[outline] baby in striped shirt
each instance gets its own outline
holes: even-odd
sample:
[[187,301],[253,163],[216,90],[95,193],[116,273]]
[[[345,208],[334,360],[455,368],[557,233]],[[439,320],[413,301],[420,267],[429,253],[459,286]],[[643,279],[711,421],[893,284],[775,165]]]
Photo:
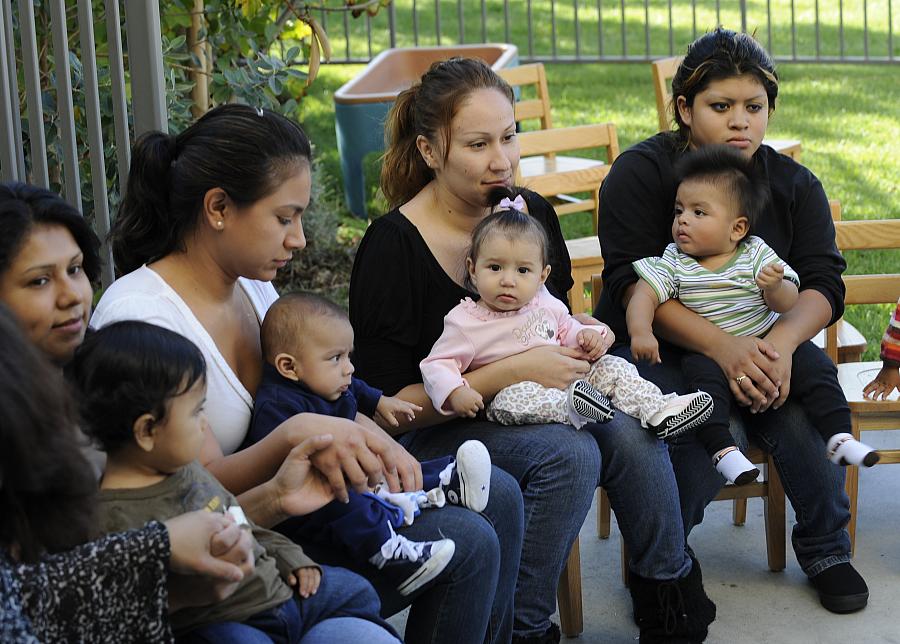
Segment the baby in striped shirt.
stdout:
[[875,400],[886,400],[895,389],[900,391],[900,300],[898,303],[883,337],[881,345],[881,357],[884,362],[879,374],[862,390],[865,397]]
[[[674,243],[668,245],[662,256],[642,259],[632,263],[639,279],[628,303],[626,317],[634,358],[660,363],[659,345],[651,329],[656,307],[672,298],[734,336],[765,337],[781,314],[791,310],[799,298],[799,276],[761,239],[750,234],[753,224],[766,206],[769,195],[767,182],[750,159],[729,146],[706,146],[684,157],[679,169],[680,181],[676,197],[672,230]],[[792,362],[791,396],[799,400],[827,444],[826,456],[838,464],[874,465],[879,459],[877,452],[852,438],[849,409],[834,370],[824,372],[800,361]],[[716,468],[728,482],[741,485],[754,481],[760,473],[735,444],[728,427],[732,397],[729,379],[714,360],[698,353],[684,353],[681,364],[687,386],[710,393],[714,401],[713,414],[697,432]],[[738,389],[753,382],[746,374],[734,377]]]

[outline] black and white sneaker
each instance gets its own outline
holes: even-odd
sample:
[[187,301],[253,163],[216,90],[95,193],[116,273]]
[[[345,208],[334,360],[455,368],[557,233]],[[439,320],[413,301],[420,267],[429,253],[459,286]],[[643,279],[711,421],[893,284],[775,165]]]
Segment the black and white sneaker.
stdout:
[[568,388],[568,397],[569,415],[573,425],[579,428],[588,422],[607,423],[616,415],[610,399],[584,380],[577,380]]
[[409,566],[415,568],[414,572],[397,587],[400,594],[405,596],[414,592],[435,578],[444,570],[451,560],[455,551],[455,541],[448,539],[425,542],[415,542],[395,533],[392,526],[388,523],[392,537],[381,546],[380,550],[368,560],[379,569]]
[[659,440],[670,440],[684,433],[697,427],[709,418],[713,409],[713,400],[707,392],[695,392],[695,393],[679,396],[671,400],[661,409],[646,420],[646,425],[655,432]]
[[458,449],[455,462],[449,472],[449,479],[442,473],[442,488],[448,502],[454,505],[461,505],[479,513],[484,510],[488,502],[490,493],[491,461],[487,448],[480,441],[470,440],[463,443]]

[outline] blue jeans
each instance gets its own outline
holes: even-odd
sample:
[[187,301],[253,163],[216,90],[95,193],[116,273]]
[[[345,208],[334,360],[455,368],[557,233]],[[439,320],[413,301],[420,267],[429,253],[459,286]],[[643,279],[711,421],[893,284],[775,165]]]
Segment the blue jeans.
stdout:
[[686,550],[685,533],[679,508],[679,495],[677,482],[666,444],[656,438],[653,432],[642,427],[637,419],[620,411],[610,422],[603,424],[589,423],[582,428],[593,436],[599,446],[602,462],[600,483],[608,494],[623,540],[628,546],[630,571],[648,579],[669,580],[686,576],[691,568],[691,560]]
[[[371,581],[382,600],[382,615],[392,615],[411,605],[403,640],[410,644],[424,643],[477,644],[484,642],[507,642],[511,639],[516,573],[522,548],[523,518],[522,496],[515,480],[495,466],[492,471],[489,503],[481,515],[457,506],[425,510],[402,532],[406,538],[416,541],[431,541],[452,538],[457,546],[452,560],[438,578],[409,596],[401,596],[396,588],[407,574],[390,573],[356,561],[336,548],[313,543],[303,545],[313,559],[343,566],[357,571]],[[441,450],[441,453],[455,453],[455,449]]]
[[353,573],[339,568],[323,567],[323,575],[318,591],[309,598],[304,599],[295,594],[293,598],[276,607],[252,616],[242,622],[221,622],[200,627],[179,638],[179,644],[211,643],[220,644],[324,644],[337,641],[336,634],[346,641],[357,641],[369,644],[395,644],[399,641],[392,628],[379,617],[379,600],[373,588],[364,579]]
[[[550,616],[555,610],[558,581],[569,552],[589,510],[597,483],[600,461],[596,445],[589,435],[566,425],[502,426],[484,421],[457,420],[443,425],[412,432],[399,440],[416,458],[431,458],[441,454],[453,453],[462,442],[471,439],[481,440],[489,450],[493,463],[512,475],[519,484],[524,502],[524,537],[515,585],[515,635],[527,636],[541,633],[549,628]],[[496,526],[502,519],[491,517]]]
[[[808,576],[813,576],[834,565],[849,561],[850,553],[849,536],[845,528],[849,520],[849,500],[844,491],[845,469],[826,460],[824,441],[801,407],[789,397],[787,403],[777,410],[771,409],[761,414],[750,414],[746,409],[735,406],[730,429],[739,447],[746,448],[748,433],[764,449],[772,454],[788,498],[797,515],[792,534],[792,544],[800,566]],[[670,453],[680,496],[680,505],[685,534],[702,521],[705,507],[716,495],[725,481],[714,468],[708,455],[694,435],[688,434],[672,442]],[[637,365],[641,375],[657,384],[665,392],[674,391],[683,392],[683,378],[678,368],[681,352],[673,347],[661,344],[662,363],[654,366],[643,362]],[[795,360],[820,361],[824,370],[830,363],[825,353],[807,341],[794,353]],[[630,360],[630,349],[621,346],[614,353]]]

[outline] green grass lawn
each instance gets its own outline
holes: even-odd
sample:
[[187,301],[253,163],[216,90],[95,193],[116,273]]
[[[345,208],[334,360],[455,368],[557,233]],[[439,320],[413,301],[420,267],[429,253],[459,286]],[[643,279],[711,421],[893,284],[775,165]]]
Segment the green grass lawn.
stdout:
[[[802,161],[820,178],[829,197],[842,201],[844,219],[900,218],[900,155],[897,147],[900,140],[900,69],[895,65],[836,65],[786,64],[779,66],[782,88],[768,134],[772,138],[801,139],[803,146]],[[589,64],[551,64],[546,67],[555,127],[610,121],[616,124],[622,150],[655,133],[657,120],[649,64]],[[335,141],[332,93],[361,70],[361,65],[325,66],[309,94],[301,104],[301,120],[311,137],[325,177],[340,192],[340,169]],[[865,359],[877,359],[877,342],[887,324],[890,306],[852,308],[846,315],[871,341]],[[848,256],[849,273],[864,273],[894,270],[900,265],[900,252],[881,252],[863,258]],[[367,168],[370,213],[380,213],[385,206],[376,197],[378,166],[377,155],[371,155]],[[587,212],[565,218],[562,225],[568,238],[591,234],[591,224]]]

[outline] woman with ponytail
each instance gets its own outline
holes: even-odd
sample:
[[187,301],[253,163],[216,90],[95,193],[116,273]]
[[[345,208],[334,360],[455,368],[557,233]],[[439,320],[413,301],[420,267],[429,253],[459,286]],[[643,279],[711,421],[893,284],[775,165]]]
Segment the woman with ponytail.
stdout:
[[[348,484],[361,492],[384,477],[393,491],[422,489],[419,463],[386,433],[367,430],[349,420],[314,414],[301,414],[289,419],[258,443],[237,452],[249,429],[254,395],[261,378],[260,323],[277,296],[271,280],[306,243],[301,220],[311,198],[310,142],[297,124],[271,111],[239,105],[217,106],[179,135],[147,133],[135,143],[126,195],[111,234],[117,267],[124,275],[103,294],[91,321],[95,328],[124,319],[138,319],[171,329],[191,339],[201,349],[207,365],[206,436],[200,461],[232,492],[258,525],[272,526],[291,516],[309,512],[308,489],[346,500]],[[499,576],[506,565],[515,568],[517,561],[501,561],[496,535],[487,520],[465,509],[450,506],[440,513],[424,513],[405,535],[420,542],[449,537],[457,543],[456,554],[440,576],[408,597],[400,595],[396,586],[411,573],[405,564],[380,571],[370,566],[355,568],[372,581],[382,598],[382,613],[391,614],[412,603],[406,630],[406,642],[481,642],[485,636]],[[484,513],[501,525],[512,556],[517,558],[521,540],[522,500],[513,480],[496,468],[491,478],[491,501]],[[310,456],[315,481],[293,490],[284,468],[289,468],[295,447],[310,437],[329,434],[331,443]],[[307,548],[320,563],[340,564],[338,553]],[[511,615],[512,588],[503,588],[502,607]]]
[[[472,232],[514,180],[519,157],[512,89],[482,61],[458,58],[434,64],[416,85],[401,93],[387,120],[389,142],[382,170],[381,187],[393,209],[370,226],[359,247],[351,279],[350,315],[355,331],[355,364],[360,375],[376,387],[426,408],[395,432],[405,432],[399,440],[416,456],[443,453],[472,438],[486,444],[493,462],[514,476],[522,491],[525,509],[525,538],[515,582],[514,643],[559,642],[560,630],[549,620],[556,607],[556,588],[566,558],[583,522],[601,474],[621,522],[630,519],[651,534],[668,517],[643,517],[639,500],[621,490],[635,485],[649,497],[655,495],[654,465],[665,457],[664,450],[638,463],[604,454],[603,472],[596,442],[588,431],[579,431],[568,425],[499,426],[482,420],[454,419],[447,410],[435,411],[423,385],[418,363],[427,356],[444,329],[444,316],[464,298],[478,296],[464,287],[465,259]],[[466,384],[480,394],[486,403],[503,387],[526,380],[562,390],[587,373],[590,365],[581,351],[559,346],[540,346],[465,373]],[[549,202],[526,189],[522,193],[529,215],[540,223],[548,235],[551,270],[545,287],[563,303],[572,284],[571,269],[558,218]],[[622,413],[601,430],[615,436],[630,419]],[[592,318],[581,316],[582,323],[597,323]]]

